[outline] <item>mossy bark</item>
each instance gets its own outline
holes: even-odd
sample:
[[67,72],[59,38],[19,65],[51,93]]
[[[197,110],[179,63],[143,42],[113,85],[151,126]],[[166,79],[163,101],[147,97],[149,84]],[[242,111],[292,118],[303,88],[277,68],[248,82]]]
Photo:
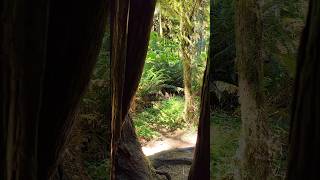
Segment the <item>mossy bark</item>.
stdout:
[[189,123],[195,123],[193,122],[194,118],[194,108],[192,92],[192,84],[191,75],[192,77],[191,68],[191,58],[189,54],[188,53],[188,46],[184,46],[182,47],[183,67],[183,73],[184,91],[185,104],[184,107],[184,120]]
[[180,52],[180,56],[182,60],[183,70],[184,95],[185,100],[184,111],[184,120],[189,123],[195,123],[191,121],[194,120],[194,109],[192,91],[192,72],[191,70],[193,49],[194,49],[191,38],[193,31],[192,16],[187,13],[188,10],[186,6],[187,3],[182,2],[181,4],[180,15],[180,48],[181,48]]
[[159,12],[158,18],[159,28],[159,33],[160,37],[163,37],[163,33],[162,20],[162,15],[161,4],[160,3],[158,4],[159,8],[158,6]]
[[268,127],[263,110],[263,92],[262,88],[263,74],[262,43],[262,29],[261,14],[257,0],[236,0],[236,19],[235,24],[236,28],[236,56],[239,80],[239,99],[241,106],[242,133],[238,155],[239,170],[236,174],[236,177],[242,179],[268,179],[270,168],[269,169],[268,137]]

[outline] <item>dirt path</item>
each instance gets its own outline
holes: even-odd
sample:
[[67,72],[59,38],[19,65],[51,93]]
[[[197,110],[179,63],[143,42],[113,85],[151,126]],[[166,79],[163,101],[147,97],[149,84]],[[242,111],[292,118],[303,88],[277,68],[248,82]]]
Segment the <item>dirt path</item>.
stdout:
[[192,162],[194,147],[196,143],[197,136],[197,132],[188,132],[180,130],[173,133],[169,135],[163,135],[160,139],[148,142],[142,148],[144,154],[148,157],[150,161],[156,169],[162,171],[167,172],[171,176],[172,180],[182,180],[187,179],[190,167]]
[[191,147],[195,146],[197,137],[197,133],[195,132],[187,132],[182,130],[178,130],[171,134],[166,135],[162,135],[159,139],[150,141],[144,144],[142,148],[143,151],[146,156],[149,156],[159,152],[177,148],[182,148]]

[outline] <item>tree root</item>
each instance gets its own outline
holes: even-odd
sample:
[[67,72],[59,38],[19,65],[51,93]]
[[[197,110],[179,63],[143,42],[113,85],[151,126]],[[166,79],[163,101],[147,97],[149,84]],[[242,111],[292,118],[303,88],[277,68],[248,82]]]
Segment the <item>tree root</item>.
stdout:
[[167,180],[171,180],[171,178],[170,174],[164,171],[158,170],[156,169],[154,170],[156,174],[160,175],[165,176]]
[[194,159],[190,158],[178,158],[172,159],[160,158],[156,158],[158,159],[154,159],[150,162],[152,162],[152,166],[157,169],[158,168],[165,165],[182,165],[180,164],[190,165],[192,164],[192,160]]

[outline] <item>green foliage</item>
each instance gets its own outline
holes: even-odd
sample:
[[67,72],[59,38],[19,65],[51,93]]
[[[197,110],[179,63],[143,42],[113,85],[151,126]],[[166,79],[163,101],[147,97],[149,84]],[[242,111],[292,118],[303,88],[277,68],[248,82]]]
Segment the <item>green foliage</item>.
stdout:
[[[185,12],[190,12],[184,9],[193,10],[192,14],[193,18],[189,19],[185,23],[189,25],[197,25],[192,28],[192,37],[190,37],[193,46],[189,48],[195,49],[192,55],[192,63],[191,67],[192,75],[192,90],[195,96],[196,102],[201,90],[203,74],[207,58],[207,47],[208,31],[209,27],[208,23],[209,19],[209,6],[206,6],[207,0],[201,1],[175,1],[162,0],[158,2],[155,13],[154,24],[150,37],[148,51],[143,72],[136,96],[131,111],[134,116],[136,129],[139,136],[148,139],[158,136],[160,131],[171,131],[181,127],[186,126],[186,122],[183,122],[184,101],[182,96],[183,94],[183,69],[181,55],[181,20],[187,16]],[[199,105],[195,102],[195,106]]]
[[150,94],[154,94],[159,92],[162,88],[165,80],[165,77],[163,73],[163,70],[155,70],[154,66],[150,68],[146,68],[144,72],[140,81],[140,84],[137,91],[137,96],[142,98]]
[[262,9],[263,13],[263,35],[264,47],[266,54],[267,58],[280,64],[284,67],[286,72],[293,78],[295,73],[296,55],[299,39],[300,41],[300,33],[304,24],[304,8],[303,1],[299,0],[280,1],[278,0],[267,0],[264,4]]
[[275,113],[270,116],[270,120],[271,134],[273,135],[273,139],[275,142],[270,145],[271,151],[272,161],[271,159],[272,169],[272,173],[275,178],[280,179],[285,179],[287,166],[288,151],[288,147],[289,127],[290,125],[287,123],[289,119],[289,116],[284,116],[282,113],[288,114],[282,110],[276,112],[278,112],[279,113]]
[[236,51],[235,46],[234,13],[235,12],[234,5],[234,0],[218,0],[214,1],[214,5],[212,8],[214,13],[212,18],[213,23],[213,27],[220,27],[218,28],[214,28],[214,32],[212,32],[212,50],[214,54],[212,66],[214,66],[212,75],[212,79],[216,80],[223,81],[230,83],[236,83],[236,79],[235,60],[235,56]]
[[264,91],[266,95],[270,97],[270,96],[275,95],[279,93],[283,87],[288,86],[286,83],[290,82],[290,78],[286,72],[286,69],[280,64],[273,61],[271,61],[271,62],[265,65],[265,73],[263,87],[264,85]]
[[166,100],[155,102],[152,107],[146,109],[142,112],[138,113],[134,116],[134,120],[136,129],[139,136],[145,138],[143,139],[148,139],[156,137],[160,134],[156,132],[167,131],[172,131],[178,128],[183,128],[185,125],[183,118],[184,100],[180,97],[176,96],[170,98]]
[[110,65],[111,67],[110,60],[110,46],[109,44],[110,40],[110,36],[107,32],[103,38],[102,44],[98,58],[93,75],[91,79],[109,79],[110,77]]
[[81,163],[86,165],[85,169],[87,173],[92,179],[103,180],[107,180],[109,176],[108,169],[109,150],[111,141],[110,142],[111,137],[110,126],[111,122],[109,120],[111,116],[111,97],[110,80],[109,41],[109,36],[107,32],[104,37],[103,42],[95,69],[91,77],[88,89],[80,103],[80,108],[74,128],[72,132],[70,143],[67,148],[73,153],[68,153],[75,156]]
[[152,32],[149,43],[149,48],[145,64],[144,69],[140,82],[136,95],[139,100],[146,101],[148,98],[148,96],[159,94],[161,90],[165,87],[170,86],[175,88],[183,86],[182,71],[182,65],[179,56],[179,45],[175,42],[166,38],[160,37],[156,32]]
[[236,151],[238,147],[238,143],[240,135],[240,126],[241,122],[239,117],[226,114],[222,112],[214,112],[211,118],[211,123],[213,123],[214,130],[213,140],[213,144],[211,147],[211,162],[212,160],[211,169],[213,179],[232,179],[234,167],[235,166],[233,162]]
[[[280,1],[282,0],[266,0],[262,5],[263,39],[263,56],[265,61],[272,62],[282,65],[285,73],[289,74],[292,79],[295,73],[295,68],[296,50],[298,45],[300,33],[304,23],[305,14],[304,10],[306,9],[304,1],[298,0]],[[232,73],[235,73],[234,65],[235,53],[234,20],[234,0],[218,0],[214,2],[213,26],[220,28],[215,28],[215,32],[213,34],[213,50],[215,53],[214,60],[215,58],[215,66],[214,70],[215,78],[228,82],[236,80]]]
[[200,53],[199,56],[197,56],[195,61],[193,62],[192,67],[192,92],[194,92],[200,94],[203,82],[203,78],[206,64],[207,58],[207,52],[204,52],[204,51]]
[[[160,37],[157,32],[152,32],[150,38],[149,47],[144,69],[140,83],[137,93],[137,97],[141,97],[158,92],[164,87],[168,87],[168,86],[176,88],[176,89],[183,88],[183,69],[182,64],[179,53],[180,49],[179,43],[164,37]],[[202,51],[196,58],[193,62],[192,69],[192,88],[195,93],[201,90],[203,74],[207,57],[207,52]]]
[[[306,5],[306,1],[300,0],[290,0],[286,1],[278,0],[266,0],[261,3],[263,30],[263,50],[262,54],[264,62],[264,79],[263,83],[264,91],[264,110],[270,130],[269,137],[271,142],[269,149],[272,172],[271,176],[275,179],[284,179],[287,166],[286,163],[287,156],[289,120],[290,101],[293,89],[292,88],[295,74],[296,56],[300,33],[304,24]],[[233,80],[230,74],[234,73],[236,78],[235,61],[235,49],[234,44],[235,40],[234,33],[234,0],[215,0],[213,8],[213,27],[215,27],[213,34],[212,48],[214,53],[214,74],[212,79],[219,77],[222,81],[229,82]],[[210,121],[214,124],[214,136],[213,145],[211,151],[211,171],[213,174],[213,179],[233,179],[233,172],[235,168],[235,159],[240,133],[240,118],[231,114],[224,114],[220,112],[214,112]]]
[[[213,145],[211,145],[210,154],[211,163],[210,167],[211,175],[213,179],[233,179],[233,173],[236,166],[235,157],[239,146],[241,120],[239,115],[233,114],[227,114],[223,112],[215,111],[211,114],[210,121],[213,125]],[[272,167],[271,171],[272,175],[275,179],[284,179],[286,171],[287,165],[286,163],[287,159],[287,154],[288,148],[287,144],[288,140],[289,124],[287,123],[289,118],[286,114],[287,114],[286,109],[278,109],[273,113],[269,115],[268,120],[271,132],[270,133],[270,138],[273,142],[269,145],[270,147],[271,161]]]
[[140,137],[147,140],[151,140],[152,139],[160,136],[160,133],[155,130],[154,128],[150,127],[150,122],[146,122],[145,119],[148,115],[144,115],[146,114],[153,113],[151,112],[145,112],[145,114],[140,116],[139,114],[137,117],[136,116],[134,122],[137,134]]
[[182,87],[183,83],[182,75],[183,71],[182,67],[182,63],[180,59],[179,52],[180,48],[178,43],[173,40],[168,39],[164,37],[160,37],[157,32],[152,32],[150,38],[149,47],[146,61],[144,71],[148,71],[148,69],[152,69],[152,68],[157,71],[162,71],[162,73],[165,77],[165,84],[174,85],[180,87]]

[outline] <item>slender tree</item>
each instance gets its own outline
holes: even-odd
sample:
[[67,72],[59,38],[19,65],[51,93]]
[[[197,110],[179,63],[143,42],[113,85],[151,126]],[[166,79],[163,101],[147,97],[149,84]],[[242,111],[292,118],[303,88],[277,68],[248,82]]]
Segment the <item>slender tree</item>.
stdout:
[[190,122],[194,119],[194,108],[192,88],[192,73],[191,69],[192,65],[192,59],[196,57],[194,56],[196,52],[195,42],[194,38],[195,28],[194,20],[198,12],[202,2],[202,0],[176,0],[172,1],[166,0],[161,0],[160,2],[162,10],[169,12],[169,14],[178,18],[180,22],[179,24],[180,30],[178,36],[180,43],[180,56],[182,61],[183,67],[183,76],[184,92],[185,100],[184,117],[185,121]]
[[297,68],[292,114],[290,135],[289,158],[287,179],[291,180],[300,179],[316,179],[319,177],[320,145],[320,125],[319,121],[320,117],[320,78],[319,74],[320,68],[320,32],[319,34],[320,26],[320,2],[317,0],[310,0],[307,22],[303,32],[300,44]]
[[180,42],[181,50],[180,52],[183,66],[183,70],[184,92],[185,104],[184,113],[184,117],[185,121],[190,122],[191,122],[194,111],[193,104],[192,91],[191,86],[192,88],[192,82],[191,63],[193,51],[193,43],[191,39],[192,33],[193,32],[192,17],[188,12],[189,5],[184,1],[180,1],[182,2],[180,6]]
[[261,50],[262,46],[262,28],[261,15],[259,7],[258,0],[238,0],[236,3],[236,15],[235,19],[236,39],[236,56],[239,80],[239,99],[241,106],[242,134],[238,155],[240,168],[236,175],[239,179],[267,179],[269,172],[269,159],[267,139],[268,135],[268,128],[263,110],[263,94],[262,90],[263,70],[263,62]]
[[163,33],[162,20],[162,14],[161,5],[162,4],[158,3],[159,8],[157,9],[159,9],[158,16],[159,29],[159,33],[160,37],[163,37]]
[[201,0],[191,0],[193,1],[185,0],[180,1],[180,9],[179,14],[180,12],[180,45],[181,51],[180,51],[183,67],[184,92],[185,100],[184,117],[185,121],[190,122],[194,119],[194,106],[192,88],[192,73],[191,68],[192,64],[192,60],[195,56],[194,57],[195,51],[195,45],[194,41],[192,37],[194,32],[194,19],[198,11],[200,6]]

